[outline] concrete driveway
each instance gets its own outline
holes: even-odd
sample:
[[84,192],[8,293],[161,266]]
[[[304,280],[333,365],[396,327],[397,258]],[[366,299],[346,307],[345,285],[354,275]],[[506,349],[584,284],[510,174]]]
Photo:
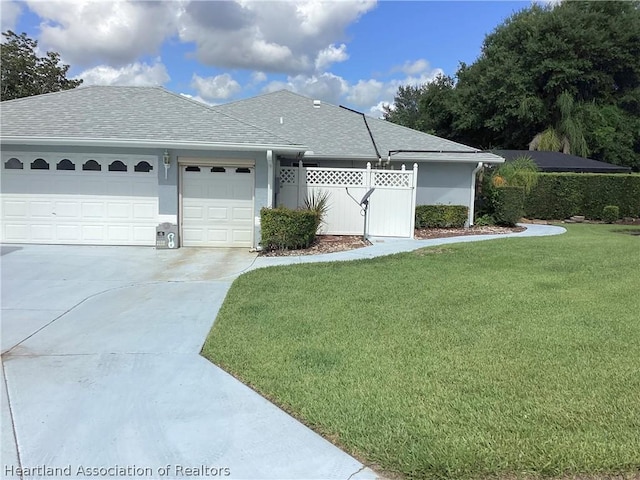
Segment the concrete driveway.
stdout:
[[255,267],[255,255],[239,249],[184,249],[168,251],[134,247],[34,246],[2,246],[2,478],[68,478],[91,477],[114,478],[206,478],[353,479],[376,478],[373,472],[198,355],[232,280],[244,270]]

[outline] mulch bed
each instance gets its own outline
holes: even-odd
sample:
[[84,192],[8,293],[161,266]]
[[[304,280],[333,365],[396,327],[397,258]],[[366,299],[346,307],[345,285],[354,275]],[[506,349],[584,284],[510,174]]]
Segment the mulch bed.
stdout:
[[[336,235],[319,235],[314,242],[309,248],[290,250],[282,250],[262,251],[259,255],[268,257],[281,256],[290,256],[311,255],[346,251],[364,247],[371,245],[369,241],[363,240],[362,236]],[[520,232],[526,229],[522,227],[508,228],[507,227],[487,226],[479,227],[475,226],[471,228],[429,229],[415,229],[415,239],[428,239],[470,235],[502,234]]]

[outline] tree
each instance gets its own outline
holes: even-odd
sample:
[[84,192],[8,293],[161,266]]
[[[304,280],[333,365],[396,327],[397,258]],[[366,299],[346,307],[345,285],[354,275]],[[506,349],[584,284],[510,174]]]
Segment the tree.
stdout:
[[554,126],[548,126],[545,131],[537,134],[529,144],[529,150],[561,151],[566,154],[574,154],[586,157],[589,153],[584,133],[585,127],[581,117],[582,112],[580,107],[568,92],[564,90],[558,98],[556,108],[558,115]]
[[415,129],[421,130],[419,123],[419,101],[424,89],[423,86],[400,85],[397,93],[394,98],[394,107],[387,105],[383,105],[383,118],[394,123]]
[[57,91],[72,89],[82,84],[82,79],[74,80],[65,78],[70,67],[60,63],[60,55],[55,52],[47,52],[43,58],[36,55],[37,41],[30,38],[24,33],[19,35],[9,30],[2,33],[6,40],[0,46],[1,91],[0,100],[8,100]]

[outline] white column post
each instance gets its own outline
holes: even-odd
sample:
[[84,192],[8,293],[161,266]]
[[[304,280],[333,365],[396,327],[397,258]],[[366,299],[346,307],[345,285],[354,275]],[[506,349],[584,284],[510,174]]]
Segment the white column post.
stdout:
[[[414,239],[415,235],[415,216],[417,193],[417,186],[418,164],[416,163],[413,164],[412,189],[412,203],[410,223],[410,238]],[[404,170],[404,164],[403,167]]]
[[304,170],[303,161],[299,159],[298,168],[298,190],[297,207],[301,207],[304,201],[306,188],[306,171]]
[[273,158],[273,151],[269,149],[266,153],[266,157],[268,170],[267,187],[267,207],[272,208],[274,204],[274,179],[275,181]]

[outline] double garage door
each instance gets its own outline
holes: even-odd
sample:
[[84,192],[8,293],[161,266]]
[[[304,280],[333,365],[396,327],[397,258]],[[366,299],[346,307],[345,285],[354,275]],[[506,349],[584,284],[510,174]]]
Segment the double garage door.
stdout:
[[38,155],[30,154],[3,155],[1,187],[2,197],[2,241],[11,243],[78,244],[101,245],[153,245],[158,217],[158,191],[157,156],[121,156],[105,155],[79,156],[42,153]]
[[[156,156],[142,155],[67,155],[47,153],[13,154],[4,153],[1,167],[1,185],[2,243],[21,243],[109,245],[155,245],[155,227],[161,222],[158,210],[158,160]],[[181,232],[183,246],[251,247],[253,243],[254,217],[254,164],[220,165],[207,165],[202,162],[180,163]]]

